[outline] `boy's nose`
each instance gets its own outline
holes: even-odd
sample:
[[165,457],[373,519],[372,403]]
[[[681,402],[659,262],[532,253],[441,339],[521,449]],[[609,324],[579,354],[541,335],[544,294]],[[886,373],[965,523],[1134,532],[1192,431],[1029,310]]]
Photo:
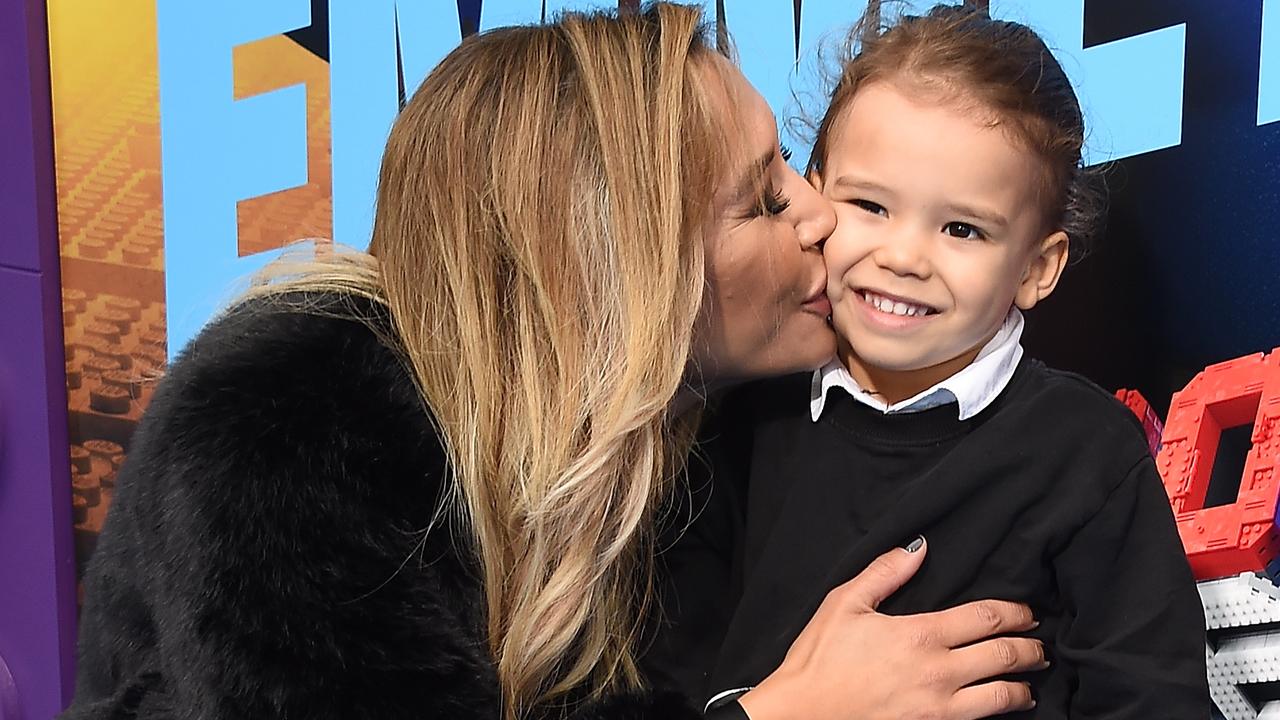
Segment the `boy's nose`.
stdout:
[[902,231],[887,237],[874,254],[873,257],[877,265],[899,276],[926,279],[932,275],[927,240],[914,231]]

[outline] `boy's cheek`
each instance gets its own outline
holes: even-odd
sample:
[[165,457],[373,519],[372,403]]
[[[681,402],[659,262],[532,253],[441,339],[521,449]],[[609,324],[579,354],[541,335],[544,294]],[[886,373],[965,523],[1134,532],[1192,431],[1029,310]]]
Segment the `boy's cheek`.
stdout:
[[855,263],[854,250],[845,239],[838,237],[838,233],[832,235],[823,246],[823,257],[830,283],[838,282]]
[[868,247],[874,236],[869,233],[867,227],[859,227],[857,220],[837,214],[837,224],[833,231],[824,244],[823,251],[829,262],[840,262],[850,266],[856,261],[858,256],[866,254]]
[[827,294],[832,306],[834,315],[851,313],[854,309],[853,304],[856,298],[854,294],[845,283],[842,277],[837,275],[829,275],[828,280]]
[[840,293],[843,277],[847,268],[838,262],[833,262],[831,256],[825,256],[827,277],[827,292],[828,296],[833,302],[837,300]]
[[852,344],[860,337],[855,324],[855,309],[851,305],[851,298],[846,296],[841,302],[833,302],[832,311],[832,327],[836,336]]

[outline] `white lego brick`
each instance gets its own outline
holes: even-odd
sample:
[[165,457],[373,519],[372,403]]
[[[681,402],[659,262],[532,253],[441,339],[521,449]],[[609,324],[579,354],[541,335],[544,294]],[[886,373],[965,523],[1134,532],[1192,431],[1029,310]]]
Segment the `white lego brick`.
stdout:
[[1211,698],[1226,720],[1280,720],[1280,702],[1270,702],[1256,710],[1240,690],[1241,685],[1269,682],[1280,680],[1280,633],[1272,632],[1228,637],[1220,642],[1216,651],[1206,648],[1206,655]]
[[1215,674],[1213,654],[1207,650],[1208,654],[1210,696],[1218,710],[1226,720],[1257,720],[1259,714],[1235,684],[1224,679],[1220,673]]
[[1246,572],[1234,577],[1200,582],[1198,586],[1205,612],[1207,630],[1244,627],[1273,622],[1280,622],[1280,589],[1270,579]]
[[1274,634],[1265,634],[1224,639],[1210,658],[1209,674],[1211,682],[1216,678],[1233,685],[1268,682],[1280,680],[1280,647]]

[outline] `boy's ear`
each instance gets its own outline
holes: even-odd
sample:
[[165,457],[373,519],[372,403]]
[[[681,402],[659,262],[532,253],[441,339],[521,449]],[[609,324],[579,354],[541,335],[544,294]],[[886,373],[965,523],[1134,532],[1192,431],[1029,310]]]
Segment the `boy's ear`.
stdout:
[[1042,240],[1039,244],[1038,250],[1032,254],[1015,297],[1015,303],[1020,310],[1029,310],[1054,291],[1068,260],[1069,252],[1069,237],[1064,231],[1056,231]]

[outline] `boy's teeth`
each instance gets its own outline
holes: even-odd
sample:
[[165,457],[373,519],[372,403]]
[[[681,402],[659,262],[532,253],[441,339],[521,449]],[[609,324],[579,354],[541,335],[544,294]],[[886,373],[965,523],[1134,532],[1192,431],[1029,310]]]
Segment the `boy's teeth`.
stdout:
[[893,301],[865,291],[863,294],[865,300],[879,311],[900,316],[906,316],[911,317],[927,315],[927,309],[923,307],[911,305],[906,303]]

